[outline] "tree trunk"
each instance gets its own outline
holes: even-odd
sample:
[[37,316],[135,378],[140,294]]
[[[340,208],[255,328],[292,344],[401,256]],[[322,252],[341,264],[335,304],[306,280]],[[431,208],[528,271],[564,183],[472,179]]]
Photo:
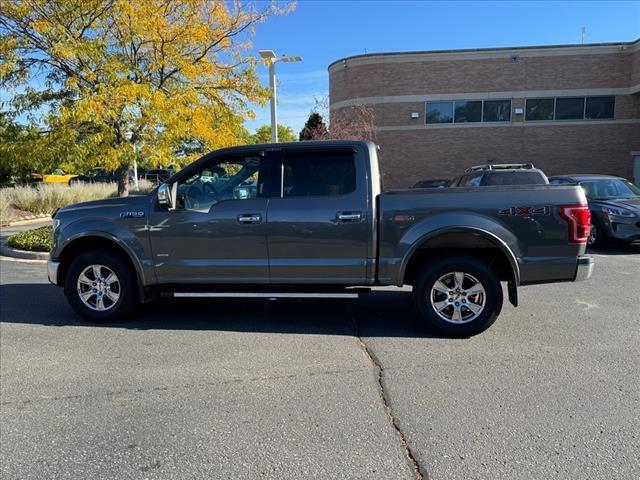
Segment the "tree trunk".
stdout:
[[117,192],[119,197],[124,197],[128,196],[129,192],[129,165],[121,165],[117,171],[118,176],[117,187]]

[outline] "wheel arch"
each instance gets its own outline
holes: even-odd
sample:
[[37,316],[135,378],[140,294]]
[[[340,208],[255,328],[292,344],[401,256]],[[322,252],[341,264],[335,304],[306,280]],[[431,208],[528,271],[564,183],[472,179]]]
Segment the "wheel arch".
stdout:
[[135,275],[138,292],[140,300],[144,298],[144,273],[141,266],[127,246],[117,239],[103,232],[93,232],[88,234],[78,235],[70,238],[63,247],[58,256],[60,263],[57,274],[57,285],[64,286],[67,271],[73,259],[79,255],[88,252],[99,250],[111,252],[115,254],[127,263],[131,268]]
[[516,307],[518,303],[517,288],[520,282],[520,271],[516,256],[508,245],[496,235],[486,230],[476,227],[465,226],[467,227],[447,227],[428,232],[417,239],[403,257],[399,271],[398,284],[412,284],[422,266],[431,260],[446,255],[454,256],[459,255],[471,256],[480,259],[496,272],[500,280],[508,282],[509,301]]

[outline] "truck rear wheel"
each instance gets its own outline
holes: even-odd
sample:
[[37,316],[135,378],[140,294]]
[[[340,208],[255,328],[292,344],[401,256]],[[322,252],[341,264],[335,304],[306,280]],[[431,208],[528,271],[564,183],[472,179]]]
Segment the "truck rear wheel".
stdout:
[[502,288],[496,275],[483,262],[471,257],[447,257],[427,266],[420,274],[413,289],[414,302],[421,319],[431,329],[446,336],[466,337],[478,334],[488,328],[499,316],[503,301]]
[[65,294],[72,308],[81,316],[90,321],[97,322],[112,322],[123,318],[132,311],[136,303],[136,295],[135,274],[127,263],[117,255],[107,251],[97,251],[84,253],[75,258],[67,270],[65,281]]

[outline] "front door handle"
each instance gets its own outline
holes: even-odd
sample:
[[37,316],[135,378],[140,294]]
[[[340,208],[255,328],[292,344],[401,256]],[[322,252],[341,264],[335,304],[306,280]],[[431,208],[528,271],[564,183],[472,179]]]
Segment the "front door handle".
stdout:
[[259,214],[240,214],[242,215],[238,215],[237,219],[238,223],[243,224],[256,224],[261,223],[262,219],[261,215]]
[[337,212],[337,220],[341,222],[358,222],[362,220],[362,213],[360,212]]

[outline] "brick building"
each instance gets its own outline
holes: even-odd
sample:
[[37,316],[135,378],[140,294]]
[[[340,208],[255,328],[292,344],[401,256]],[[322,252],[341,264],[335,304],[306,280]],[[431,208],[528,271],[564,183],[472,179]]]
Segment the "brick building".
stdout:
[[329,66],[331,115],[349,115],[353,104],[369,105],[374,114],[377,141],[380,145],[384,180],[387,187],[405,187],[421,179],[454,177],[469,166],[490,161],[534,163],[550,175],[564,173],[603,173],[623,176],[640,183],[640,40],[626,43],[372,54],[360,55],[338,60]]

